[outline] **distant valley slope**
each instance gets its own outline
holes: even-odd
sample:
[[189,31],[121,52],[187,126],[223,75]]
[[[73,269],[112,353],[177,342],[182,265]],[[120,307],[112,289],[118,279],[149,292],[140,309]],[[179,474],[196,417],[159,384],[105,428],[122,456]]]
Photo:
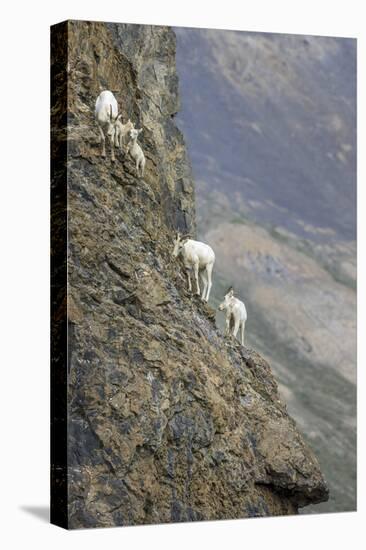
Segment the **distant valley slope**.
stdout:
[[354,40],[316,37],[185,29],[177,29],[177,64],[182,102],[178,121],[185,135],[196,181],[198,234],[215,248],[217,256],[213,293],[214,304],[218,304],[228,286],[232,284],[248,308],[247,345],[263,353],[273,365],[290,410],[317,454],[330,486],[330,501],[311,508],[314,512],[354,510],[356,505],[356,141],[356,46]]

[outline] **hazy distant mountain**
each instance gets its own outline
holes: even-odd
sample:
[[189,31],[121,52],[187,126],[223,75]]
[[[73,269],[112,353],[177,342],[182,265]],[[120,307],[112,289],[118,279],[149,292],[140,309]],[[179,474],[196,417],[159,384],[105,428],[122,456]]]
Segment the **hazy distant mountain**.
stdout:
[[297,223],[298,218],[311,225],[331,228],[344,238],[355,237],[356,166],[355,162],[356,88],[356,47],[355,40],[313,37],[201,30],[176,29],[178,44],[177,58],[182,98],[182,110],[180,117],[186,135],[196,177],[207,181],[212,189],[224,191],[230,195],[231,205],[235,205],[235,193],[249,201],[260,201],[262,205],[250,204],[245,205],[257,218],[287,226],[296,233],[304,234],[304,227]]
[[355,510],[356,380],[356,58],[356,42],[350,39],[186,29],[177,29],[177,59],[182,106],[178,119],[185,135],[196,181],[198,229],[200,236],[214,246],[217,256],[213,293],[214,302],[218,303],[228,285],[233,284],[248,306],[248,344],[265,354],[274,366],[291,411],[316,450],[330,485],[330,502],[314,507],[314,511]]

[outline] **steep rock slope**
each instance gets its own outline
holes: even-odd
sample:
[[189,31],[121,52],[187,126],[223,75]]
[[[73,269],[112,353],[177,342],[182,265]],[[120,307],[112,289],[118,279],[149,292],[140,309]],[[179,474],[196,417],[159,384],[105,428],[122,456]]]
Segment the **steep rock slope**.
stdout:
[[[68,521],[71,528],[262,516],[297,513],[298,507],[327,499],[327,488],[316,460],[281,401],[269,366],[258,354],[231,340],[225,340],[215,325],[215,311],[187,293],[185,279],[178,264],[171,259],[172,235],[176,229],[194,231],[194,189],[182,135],[172,119],[178,108],[174,34],[169,28],[107,25],[99,23],[69,22],[68,83],[68,215],[69,259],[68,299],[69,334],[68,413]],[[101,89],[114,89],[122,113],[144,128],[141,141],[148,160],[144,179],[137,179],[133,163],[118,152],[116,164],[100,158],[99,137],[93,119],[94,100]]]

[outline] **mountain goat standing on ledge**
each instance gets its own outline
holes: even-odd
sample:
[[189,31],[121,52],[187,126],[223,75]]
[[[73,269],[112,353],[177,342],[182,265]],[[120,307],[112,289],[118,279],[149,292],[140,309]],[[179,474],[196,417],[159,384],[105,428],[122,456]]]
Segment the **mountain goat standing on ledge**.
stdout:
[[199,276],[198,278],[199,273],[203,283],[202,300],[208,302],[212,283],[212,272],[215,259],[215,255],[211,247],[204,243],[190,239],[188,236],[183,237],[178,233],[174,242],[174,248],[172,254],[174,258],[182,255],[187,274],[189,291],[192,291],[190,271],[193,267],[196,284],[196,294],[200,295]]
[[119,115],[115,124],[115,137],[114,139],[115,147],[120,148],[123,152],[123,146],[126,142],[126,136],[130,136],[129,135],[130,130],[134,129],[134,125],[129,118],[127,124],[123,124],[121,119],[123,115]]
[[240,326],[241,332],[241,342],[244,346],[244,341],[245,325],[247,318],[247,313],[246,308],[244,303],[238,299],[234,297],[234,292],[232,288],[231,288],[224,297],[224,301],[220,304],[219,309],[221,311],[226,310],[226,335],[230,335],[230,329],[233,322],[233,329],[232,333],[235,338]]
[[118,103],[111,91],[106,90],[101,92],[96,101],[95,108],[95,118],[101,135],[102,151],[101,155],[104,159],[106,155],[105,146],[105,141],[106,135],[108,136],[111,148],[111,161],[115,161],[114,147],[115,137],[115,126],[118,118]]
[[136,165],[136,169],[137,175],[143,177],[144,173],[145,165],[146,160],[143,152],[141,146],[137,142],[137,138],[143,129],[131,129],[129,133],[130,137],[130,141],[129,141],[127,149],[130,155],[135,161]]

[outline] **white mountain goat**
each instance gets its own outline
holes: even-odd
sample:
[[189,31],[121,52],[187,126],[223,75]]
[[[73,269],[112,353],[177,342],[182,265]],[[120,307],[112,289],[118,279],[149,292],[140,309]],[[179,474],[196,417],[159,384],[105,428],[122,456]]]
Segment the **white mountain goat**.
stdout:
[[234,297],[234,292],[231,288],[224,297],[224,301],[220,304],[219,309],[221,311],[226,310],[226,335],[230,334],[231,325],[233,328],[232,333],[235,338],[240,326],[241,332],[241,342],[244,346],[244,341],[245,325],[247,318],[247,313],[246,308],[244,303],[238,299]]
[[121,119],[123,115],[118,115],[115,125],[115,132],[114,141],[115,147],[120,148],[123,152],[123,146],[128,143],[126,138],[129,134],[130,130],[134,129],[134,125],[129,118],[127,124],[123,124]]
[[143,177],[144,173],[145,165],[146,160],[143,151],[141,147],[137,142],[137,138],[143,129],[131,129],[129,133],[130,139],[127,149],[131,157],[135,160],[136,166],[137,175]]
[[111,160],[115,161],[114,147],[115,135],[115,127],[118,116],[118,106],[117,101],[111,91],[106,90],[101,92],[96,101],[95,108],[95,118],[100,132],[102,148],[102,156],[104,159],[106,155],[105,144],[106,136],[108,136],[111,148]]
[[199,273],[203,283],[202,300],[208,302],[212,284],[212,272],[215,260],[215,256],[214,252],[210,246],[204,243],[190,239],[188,235],[183,237],[178,233],[174,241],[174,248],[172,254],[175,259],[180,255],[182,256],[185,267],[188,280],[188,287],[190,292],[192,289],[190,271],[193,267],[196,284],[196,294],[200,295]]

